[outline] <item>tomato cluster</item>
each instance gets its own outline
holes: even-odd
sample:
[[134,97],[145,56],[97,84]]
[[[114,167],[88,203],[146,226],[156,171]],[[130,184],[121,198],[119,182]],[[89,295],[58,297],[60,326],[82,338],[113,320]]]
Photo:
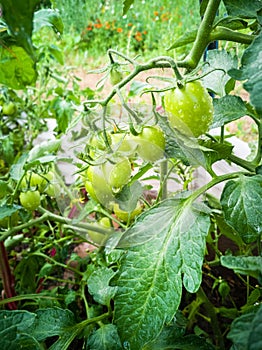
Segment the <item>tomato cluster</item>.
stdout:
[[116,196],[132,178],[134,160],[138,160],[153,163],[164,158],[165,142],[165,137],[163,131],[157,126],[145,126],[138,135],[132,135],[130,132],[124,133],[99,133],[91,138],[88,147],[89,156],[95,161],[95,165],[90,165],[83,174],[85,188],[91,198],[113,212],[120,221],[127,222],[132,221],[142,210],[142,205],[138,202],[136,207],[133,211],[129,212],[122,210],[119,206]]
[[41,202],[41,194],[44,194],[54,198],[55,194],[55,185],[52,183],[54,178],[54,174],[51,170],[45,173],[39,173],[32,171],[28,171],[20,183],[20,189],[21,191],[19,197],[21,205],[28,211],[32,211],[36,210],[39,206]]

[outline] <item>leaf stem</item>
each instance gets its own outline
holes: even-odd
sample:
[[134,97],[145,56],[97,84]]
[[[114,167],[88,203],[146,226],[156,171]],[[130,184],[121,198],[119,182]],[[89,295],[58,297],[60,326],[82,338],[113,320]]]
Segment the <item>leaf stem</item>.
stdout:
[[225,346],[222,334],[220,329],[219,324],[214,306],[213,305],[208,298],[204,291],[202,287],[200,287],[197,293],[198,297],[203,301],[203,304],[211,320],[211,325],[215,338],[216,342],[219,346],[219,348],[220,350],[224,350],[225,348]]

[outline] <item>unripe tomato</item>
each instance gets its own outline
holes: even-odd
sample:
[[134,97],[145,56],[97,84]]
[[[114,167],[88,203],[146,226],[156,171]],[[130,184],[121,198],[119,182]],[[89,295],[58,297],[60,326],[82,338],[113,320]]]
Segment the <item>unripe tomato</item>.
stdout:
[[139,202],[136,207],[132,212],[128,212],[123,210],[120,208],[118,203],[114,203],[114,205],[113,210],[115,214],[121,221],[126,222],[134,220],[136,216],[137,216],[141,213],[143,208],[141,204]]
[[129,158],[124,157],[116,160],[116,163],[113,163],[107,162],[102,165],[104,173],[110,187],[115,188],[120,188],[126,184],[127,184],[130,178],[132,169],[131,170],[131,165],[128,159]]
[[110,187],[100,164],[97,166],[90,166],[86,172],[88,179],[92,186],[93,190],[93,199],[97,198],[97,201],[103,205],[107,207],[111,204],[109,203],[112,202],[114,198],[112,191]]
[[[90,230],[88,230],[88,235],[94,243],[102,245],[100,244],[104,244],[108,237],[108,235],[96,231]],[[111,224],[109,218],[104,217],[96,223],[93,224],[93,226],[99,228],[103,228],[107,229],[111,228]]]
[[118,152],[123,153],[128,156],[131,157],[134,155],[137,145],[133,138],[130,135],[121,133],[114,133],[116,134],[111,134],[112,144],[112,146],[111,146],[113,150]]
[[187,83],[181,88],[177,88],[167,91],[164,96],[164,103],[168,118],[171,126],[177,129],[182,133],[188,136],[198,137],[208,131],[208,130],[213,118],[213,108],[212,99],[207,90],[203,86],[199,80]]
[[40,193],[37,189],[36,191],[33,191],[21,192],[19,197],[21,205],[26,209],[30,211],[32,211],[36,209],[40,204]]
[[154,162],[164,157],[165,143],[165,137],[163,131],[157,126],[148,126],[143,128],[142,132],[137,136],[132,137],[138,143],[137,151],[139,156],[144,160],[150,162]]
[[16,106],[13,102],[9,102],[9,103],[4,104],[2,108],[2,113],[5,115],[13,115],[16,111]]
[[121,71],[118,66],[113,66],[110,71],[110,81],[112,85],[116,85],[117,84],[123,79],[123,75]]

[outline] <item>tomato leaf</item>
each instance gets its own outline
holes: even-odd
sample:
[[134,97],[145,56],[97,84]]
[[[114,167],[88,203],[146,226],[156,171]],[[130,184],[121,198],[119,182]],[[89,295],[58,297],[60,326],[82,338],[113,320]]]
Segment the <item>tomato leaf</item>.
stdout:
[[207,54],[207,59],[208,65],[204,65],[203,70],[203,74],[207,74],[202,79],[203,85],[208,89],[220,96],[224,96],[226,92],[225,89],[228,82],[233,79],[227,74],[228,69],[237,68],[238,61],[236,56],[233,57],[232,55],[224,50],[210,50]]
[[14,89],[22,89],[28,85],[33,85],[35,82],[37,77],[35,69],[35,63],[25,50],[21,47],[15,46],[6,47],[0,46],[0,82]]
[[262,222],[262,175],[257,175],[252,177],[241,176],[236,180],[231,180],[226,184],[221,197],[221,203],[226,222],[236,230],[245,243],[250,243],[256,241],[261,234]]
[[231,256],[227,255],[229,256],[222,256],[221,259],[221,264],[226,267],[232,269],[237,273],[247,275],[249,275],[255,278],[258,278],[260,274],[261,276],[262,274],[262,257],[260,256]]
[[254,308],[249,312],[242,315],[234,320],[231,326],[231,329],[227,337],[233,342],[233,346],[235,349],[246,350],[244,349],[253,350],[260,350],[262,346],[261,333],[262,335],[262,304],[258,307]]
[[21,207],[17,205],[12,205],[4,204],[6,205],[1,205],[0,208],[0,220],[4,219],[3,218],[11,216],[12,214],[18,211]]
[[251,104],[254,106],[258,114],[262,115],[262,101],[261,97],[262,93],[262,75],[258,73],[260,73],[259,69],[262,65],[262,58],[260,53],[262,44],[262,32],[260,35],[256,37],[250,46],[245,50],[241,60],[241,66],[240,70],[234,69],[229,71],[229,74],[234,78],[240,80],[247,80],[243,85],[245,89],[249,92]]
[[25,7],[25,2],[22,0],[6,0],[1,3],[3,11],[3,16],[8,26],[11,33],[17,41],[18,45],[25,49],[25,50],[33,59],[34,55],[34,51],[31,39],[33,28],[33,19],[34,11],[36,7],[40,2],[40,0],[28,0]]
[[261,1],[259,0],[223,0],[224,3],[226,7],[228,14],[232,16],[236,16],[246,18],[255,18],[257,17],[257,13],[262,7]]
[[157,337],[165,322],[170,322],[176,313],[180,302],[182,290],[182,274],[184,287],[190,292],[196,292],[201,282],[201,270],[205,247],[205,238],[208,232],[210,224],[209,216],[196,204],[192,204],[192,200],[183,198],[174,198],[165,201],[157,205],[140,216],[132,227],[126,231],[120,240],[119,247],[125,248],[130,247],[121,264],[120,273],[116,282],[118,288],[115,300],[115,322],[118,328],[121,339],[128,342],[131,348],[141,349],[143,345]]
[[62,34],[64,28],[61,16],[59,15],[58,11],[51,9],[42,9],[34,13],[34,20],[33,22],[34,26],[33,30],[36,32],[40,30],[43,27],[47,26],[53,28],[53,30],[57,33],[58,33]]
[[27,311],[20,311],[0,311],[0,348],[3,349],[15,350],[19,348],[21,349],[40,350],[43,349],[38,342],[30,335],[26,334],[29,327],[31,327],[35,320],[36,315]]
[[97,330],[89,337],[87,341],[87,345],[86,349],[93,350],[98,350],[96,349],[105,350],[121,350],[123,349],[121,343],[117,330],[116,326],[115,326],[111,324],[106,324],[108,325],[104,325]]
[[239,96],[227,95],[218,99],[218,98],[213,99],[214,111],[214,117],[211,129],[215,128],[220,127],[230,122],[238,119],[244,116],[249,114],[248,110],[244,102]]
[[115,274],[112,270],[105,267],[101,267],[93,272],[88,279],[87,283],[89,292],[94,298],[94,300],[103,305],[105,305],[109,306],[110,302],[110,301],[113,297],[115,292],[115,288],[110,286],[109,287],[109,282]]

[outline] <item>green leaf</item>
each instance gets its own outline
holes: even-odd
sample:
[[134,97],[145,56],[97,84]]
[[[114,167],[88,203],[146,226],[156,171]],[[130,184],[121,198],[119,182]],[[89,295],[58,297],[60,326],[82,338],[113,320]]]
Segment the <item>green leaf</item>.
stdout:
[[225,27],[234,30],[238,30],[247,28],[248,24],[248,22],[243,20],[243,19],[237,17],[227,16],[228,17],[220,18],[218,21],[219,26]]
[[221,264],[226,267],[232,269],[237,273],[251,276],[258,279],[259,275],[262,275],[262,257],[260,256],[222,256],[221,259]]
[[132,227],[126,231],[119,243],[121,248],[130,247],[123,259],[120,270],[119,276],[116,283],[118,288],[115,300],[115,321],[122,341],[127,341],[132,349],[140,349],[148,342],[156,338],[161,331],[165,322],[170,322],[176,313],[180,302],[182,290],[182,274],[184,287],[192,293],[198,290],[201,282],[201,270],[205,248],[205,238],[208,232],[210,224],[209,216],[197,204],[193,204],[190,198],[182,199],[176,198],[167,200],[157,205],[140,216]]
[[36,6],[42,1],[38,0],[28,0],[25,6],[24,0],[6,0],[2,2],[3,16],[8,26],[11,33],[15,38],[17,40],[17,44],[23,48],[33,59],[34,55],[34,51],[31,39],[33,28],[33,17]]
[[250,243],[256,241],[261,234],[262,226],[262,175],[257,175],[252,177],[241,176],[236,180],[231,180],[226,184],[221,197],[221,203],[226,222],[236,230],[245,243]]
[[61,144],[61,140],[54,140],[52,141],[48,140],[50,141],[45,141],[40,144],[34,146],[30,151],[28,155],[27,163],[31,163],[40,158],[44,157],[56,152],[59,148]]
[[227,336],[233,343],[233,349],[242,350],[260,350],[262,346],[261,334],[262,330],[262,304],[248,313],[242,315],[234,320],[231,326],[231,329]]
[[233,68],[237,68],[238,61],[236,56],[233,57],[231,54],[224,50],[210,50],[207,54],[207,59],[208,65],[203,65],[203,74],[207,74],[202,79],[203,85],[207,88],[212,91],[216,94],[220,96],[224,96],[226,92],[225,88],[228,82],[232,79],[227,73],[227,71]]
[[0,46],[0,83],[4,84],[14,89],[22,89],[28,85],[34,85],[37,77],[35,69],[35,64],[31,57],[27,53],[22,47],[14,46],[6,47]]
[[31,327],[35,319],[36,315],[32,313],[25,311],[0,311],[0,348],[3,349],[15,350],[19,349],[38,350],[42,349],[37,341],[30,335],[26,334],[29,327]]
[[100,268],[95,270],[90,276],[87,281],[89,293],[93,296],[95,301],[103,305],[105,305],[109,306],[110,302],[110,301],[113,297],[115,293],[116,288],[114,287],[109,286],[109,283],[115,274],[115,272],[111,269],[104,267],[100,267]]
[[240,97],[231,95],[226,95],[226,96],[219,98],[217,98],[213,99],[214,111],[214,117],[211,129],[215,128],[220,127],[234,120],[236,120],[244,116],[249,114],[248,111],[244,102]]
[[134,2],[136,0],[123,0],[123,15],[125,15],[128,11],[131,6]]
[[182,312],[178,311],[175,316],[171,323],[168,324],[164,326],[161,332],[157,338],[153,341],[147,343],[143,350],[156,350],[163,349],[167,346],[169,346],[175,343],[175,339],[179,339],[183,337],[186,331],[187,319],[183,316]]
[[259,11],[262,7],[261,0],[223,0],[224,3],[226,7],[228,14],[232,16],[236,16],[244,18],[256,18],[257,16],[257,11]]
[[17,212],[20,208],[20,206],[16,205],[11,205],[5,204],[1,206],[0,207],[0,220],[4,219],[3,218],[11,216],[13,213]]
[[34,29],[35,32],[39,31],[42,27],[49,26],[47,27],[52,27],[55,32],[58,33],[63,34],[63,30],[64,28],[61,16],[60,16],[59,12],[53,9],[42,9],[36,12],[35,11],[33,23]]
[[141,196],[143,191],[142,186],[139,181],[134,181],[130,186],[128,185],[123,188],[120,193],[116,195],[117,202],[122,210],[129,212],[131,212],[136,209],[137,203],[138,201]]
[[117,330],[116,326],[111,324],[106,324],[108,325],[104,325],[93,333],[88,339],[87,343],[86,350],[121,350],[123,349],[121,343]]
[[70,328],[73,328],[76,324],[74,315],[71,311],[66,309],[61,309],[56,307],[52,308],[40,309],[36,311],[36,317],[35,321],[30,330],[30,334],[34,336],[38,341],[42,341],[49,337],[56,336],[65,336],[70,337]]
[[245,89],[249,92],[251,104],[254,106],[258,114],[261,115],[262,113],[262,101],[261,97],[262,93],[262,76],[260,68],[262,65],[261,49],[262,43],[262,33],[254,39],[251,45],[245,50],[241,60],[241,67],[239,71],[235,69],[228,72],[234,78],[240,80],[247,80],[243,85]]
[[131,83],[129,93],[129,97],[138,96],[143,92],[146,90],[151,89],[152,89],[152,85],[149,84],[145,82],[133,80]]
[[184,33],[182,36],[175,40],[175,42],[167,49],[168,51],[172,49],[180,47],[186,45],[195,41],[197,34],[197,29],[193,30],[191,30]]
[[210,150],[204,151],[203,152],[204,156],[205,156],[207,167],[209,167],[217,161],[223,159],[227,159],[232,152],[233,148],[233,146],[229,143],[225,142],[223,143],[215,142],[211,140],[207,140],[201,141],[200,139],[200,144]]

